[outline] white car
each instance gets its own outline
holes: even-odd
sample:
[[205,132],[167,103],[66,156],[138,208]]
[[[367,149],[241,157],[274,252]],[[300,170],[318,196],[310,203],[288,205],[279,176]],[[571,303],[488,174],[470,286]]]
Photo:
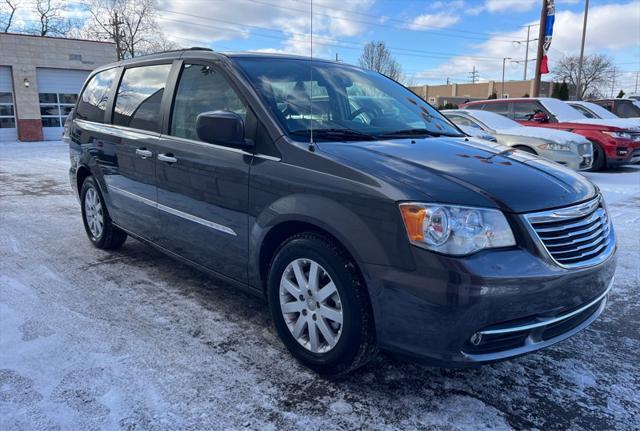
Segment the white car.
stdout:
[[590,168],[593,160],[593,150],[592,145],[585,137],[569,132],[545,128],[526,127],[502,115],[491,112],[479,110],[465,109],[463,110],[447,110],[441,111],[446,117],[459,127],[476,128],[495,137],[498,143],[532,153],[566,166],[574,170],[585,170]]
[[640,125],[640,118],[624,118],[619,117],[600,105],[591,102],[581,101],[571,101],[566,103],[586,117],[594,119],[610,119],[619,120],[621,119],[627,121],[631,127]]

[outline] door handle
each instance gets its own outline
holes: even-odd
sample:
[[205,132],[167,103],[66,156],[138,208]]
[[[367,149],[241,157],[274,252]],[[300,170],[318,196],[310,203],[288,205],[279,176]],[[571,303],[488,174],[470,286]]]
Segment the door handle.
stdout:
[[136,155],[137,155],[143,158],[144,159],[151,157],[152,157],[153,153],[149,150],[143,148],[139,148],[135,150]]
[[171,153],[166,153],[168,154],[158,154],[157,159],[160,161],[165,162],[170,164],[175,163],[178,161]]

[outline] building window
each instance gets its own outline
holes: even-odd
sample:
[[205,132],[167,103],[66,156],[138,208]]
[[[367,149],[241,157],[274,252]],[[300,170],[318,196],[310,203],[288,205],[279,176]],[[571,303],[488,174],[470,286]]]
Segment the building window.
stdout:
[[0,128],[15,128],[15,117],[13,99],[11,92],[0,92]]
[[40,112],[41,114],[43,127],[63,127],[67,116],[73,108],[77,100],[77,94],[65,93],[39,93],[40,105]]

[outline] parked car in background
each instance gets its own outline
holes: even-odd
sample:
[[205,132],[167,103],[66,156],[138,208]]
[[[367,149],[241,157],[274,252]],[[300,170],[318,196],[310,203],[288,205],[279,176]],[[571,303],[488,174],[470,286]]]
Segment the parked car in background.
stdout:
[[[582,101],[571,101],[569,102],[565,102],[575,109],[588,118],[605,119],[613,119],[617,120],[621,118],[614,114],[612,112],[601,106],[592,102]],[[640,126],[640,118],[626,118],[626,119],[631,127],[636,126]]]
[[593,145],[594,156],[592,170],[598,170],[608,167],[615,167],[624,164],[640,162],[640,128],[630,125],[628,119],[589,119],[578,111],[562,101],[552,98],[517,98],[515,99],[496,99],[470,102],[460,106],[465,109],[484,110],[503,115],[527,126],[542,127],[569,131],[586,137]]
[[592,144],[584,136],[560,130],[526,127],[504,116],[487,111],[467,109],[465,110],[448,110],[440,111],[457,126],[479,130],[492,135],[500,144],[516,148],[523,151],[537,155],[575,170],[583,170],[590,169],[593,161],[593,153]]
[[610,98],[608,99],[601,99],[591,100],[591,102],[600,106],[610,111],[621,118],[640,118],[640,100],[629,98]]
[[[468,138],[434,108],[401,85],[379,73],[336,62],[269,54],[228,54],[192,49],[139,57],[100,67],[88,77],[65,135],[70,151],[70,184],[78,195],[85,232],[95,248],[118,249],[129,235],[152,245],[161,251],[266,299],[278,335],[295,358],[321,373],[342,375],[368,362],[380,347],[446,366],[471,366],[522,355],[562,341],[590,325],[604,310],[616,267],[616,236],[601,193],[587,178],[573,171],[525,153]],[[329,98],[316,106],[311,89]],[[362,107],[352,111],[351,97],[359,98]],[[242,310],[237,316],[252,314],[255,310]],[[239,331],[238,342],[250,341]]]

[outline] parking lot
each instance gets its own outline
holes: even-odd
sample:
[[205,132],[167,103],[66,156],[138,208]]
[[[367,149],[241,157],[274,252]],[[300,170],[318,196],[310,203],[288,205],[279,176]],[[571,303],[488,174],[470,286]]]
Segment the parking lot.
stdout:
[[374,362],[340,382],[322,379],[294,361],[277,338],[264,304],[131,239],[116,253],[94,249],[84,234],[78,204],[68,184],[68,150],[62,143],[0,143],[0,429],[304,429],[447,429],[638,429],[640,422],[640,199],[640,165],[624,167],[616,171],[587,174],[604,192],[618,237],[619,253],[616,280],[605,312],[591,327],[575,337],[546,350],[517,359],[474,369],[448,369],[425,367],[383,354]]

